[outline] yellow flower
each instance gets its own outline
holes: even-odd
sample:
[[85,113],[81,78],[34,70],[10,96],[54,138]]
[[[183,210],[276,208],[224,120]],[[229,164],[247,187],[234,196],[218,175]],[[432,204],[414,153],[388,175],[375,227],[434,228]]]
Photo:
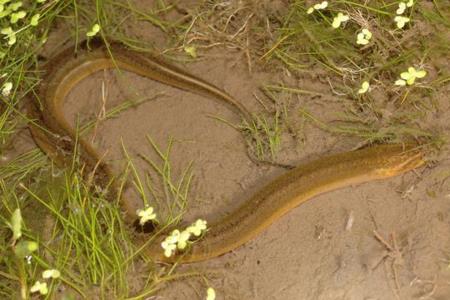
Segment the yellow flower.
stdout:
[[17,23],[18,21],[19,20],[25,17],[26,16],[26,12],[24,11],[20,11],[16,13],[12,13],[10,17],[10,23],[13,24]]
[[340,27],[341,23],[345,22],[349,20],[349,16],[347,15],[342,14],[344,13],[339,12],[337,16],[333,19],[332,26],[333,28],[337,28]]
[[12,45],[15,44],[16,40],[16,36],[14,31],[13,31],[11,27],[8,27],[1,29],[0,33],[4,35],[7,35],[8,41],[8,45]]
[[421,78],[425,77],[427,73],[426,72],[425,70],[421,70],[417,71],[414,67],[409,67],[407,71],[400,74],[401,79],[398,79],[395,83],[395,85],[403,86],[407,85],[411,85],[415,83],[416,78]]
[[33,26],[37,26],[39,21],[40,15],[38,12],[37,14],[33,15],[30,21],[30,25]]
[[8,9],[12,11],[16,11],[17,10],[22,6],[22,2],[20,1],[13,3],[8,6]]
[[100,30],[101,29],[99,24],[94,24],[90,31],[89,30],[86,34],[87,37],[92,37],[96,35]]

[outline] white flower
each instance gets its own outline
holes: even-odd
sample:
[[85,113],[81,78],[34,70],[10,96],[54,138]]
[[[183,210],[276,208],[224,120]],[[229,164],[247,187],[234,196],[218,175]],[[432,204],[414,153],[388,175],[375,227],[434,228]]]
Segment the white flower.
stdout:
[[100,30],[101,29],[99,24],[94,24],[90,31],[89,30],[86,34],[87,37],[92,37],[96,35]]
[[175,251],[177,247],[177,244],[179,240],[181,234],[179,230],[175,229],[177,230],[173,230],[171,234],[167,237],[165,239],[161,244],[161,246],[164,250],[164,254],[166,257],[170,257]]
[[414,4],[414,0],[409,0],[406,5],[408,7],[412,7]]
[[394,19],[394,20],[396,23],[398,28],[400,29],[404,27],[406,23],[407,23],[411,20],[407,17],[400,16],[396,16]]
[[347,15],[342,14],[344,13],[339,12],[337,16],[333,18],[332,26],[333,28],[337,28],[340,27],[341,23],[345,22],[349,20],[349,16]]
[[145,209],[138,209],[136,212],[137,214],[140,218],[139,222],[142,227],[146,222],[147,222],[156,218],[156,213],[154,213],[154,211],[153,207],[148,207]]
[[170,257],[176,249],[176,244],[168,243],[167,241],[163,241],[161,244],[161,245],[164,250],[164,254],[166,257]]
[[215,290],[211,287],[208,287],[207,292],[206,300],[215,300],[216,296]]
[[202,232],[206,230],[207,226],[207,221],[200,219],[199,219],[185,230],[193,234],[198,237],[199,236],[200,236]]
[[9,96],[13,86],[13,83],[11,82],[7,82],[3,84],[2,89],[2,95],[5,97]]
[[48,292],[48,290],[47,283],[44,282],[42,283],[38,281],[36,281],[36,283],[30,288],[30,292],[33,293],[38,292],[42,295],[46,295]]
[[368,29],[364,28],[359,34],[358,32],[357,39],[357,44],[364,45],[368,44],[370,39],[371,39],[372,35],[372,34]]
[[361,86],[362,87],[358,90],[358,94],[363,94],[367,92],[369,90],[370,86],[369,82],[368,81],[364,81]]
[[178,241],[181,234],[179,230],[177,229],[176,229],[172,231],[171,235],[166,238],[166,241],[167,239],[169,243],[176,244]]
[[406,85],[406,81],[402,80],[403,79],[399,79],[397,80],[396,80],[394,84],[398,86],[404,86]]
[[397,15],[400,15],[404,13],[406,9],[406,3],[402,2],[400,2],[398,6],[398,8],[396,12]]
[[307,14],[310,14],[314,12],[314,10],[320,10],[325,9],[328,5],[328,1],[323,1],[320,3],[318,3],[313,6],[309,8],[308,7]]
[[190,239],[191,234],[192,233],[186,230],[182,232],[181,233],[178,240],[177,245],[178,249],[182,250],[186,248],[188,240]]
[[60,277],[60,271],[56,269],[49,269],[44,271],[43,270],[42,277],[45,279],[51,278],[55,279]]

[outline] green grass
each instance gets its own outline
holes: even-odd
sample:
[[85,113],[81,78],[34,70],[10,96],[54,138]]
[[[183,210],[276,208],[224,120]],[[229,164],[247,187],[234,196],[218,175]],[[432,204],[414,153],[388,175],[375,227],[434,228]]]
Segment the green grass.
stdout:
[[132,159],[128,153],[125,146],[123,144],[123,151],[128,161],[128,169],[132,172],[133,185],[143,201],[143,207],[150,206],[154,207],[159,215],[158,219],[162,228],[176,226],[180,221],[186,210],[191,181],[193,176],[192,171],[192,160],[184,167],[179,176],[173,176],[172,171],[173,167],[170,158],[171,151],[174,143],[173,139],[169,138],[166,149],[162,151],[149,135],[147,135],[147,140],[157,157],[157,160],[151,159],[149,155],[139,154],[138,156],[148,164],[145,178],[140,177]]

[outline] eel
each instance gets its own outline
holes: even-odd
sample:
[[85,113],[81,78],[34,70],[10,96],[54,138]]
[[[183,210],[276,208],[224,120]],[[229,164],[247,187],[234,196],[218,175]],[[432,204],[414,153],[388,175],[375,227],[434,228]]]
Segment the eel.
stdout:
[[[399,175],[419,167],[425,163],[423,151],[414,144],[384,144],[327,156],[296,167],[269,183],[244,202],[238,209],[208,226],[208,230],[202,238],[192,243],[187,251],[166,258],[161,247],[162,236],[149,239],[148,235],[137,234],[134,240],[144,252],[151,256],[155,261],[173,263],[188,263],[206,260],[222,255],[239,247],[255,237],[288,212],[306,201],[318,195],[337,189],[370,181],[388,178]],[[83,42],[78,46],[79,51],[74,57],[72,48],[63,50],[48,61],[43,68],[44,75],[34,101],[29,101],[28,110],[31,121],[29,126],[36,144],[51,158],[58,164],[63,166],[71,164],[74,158],[73,150],[77,149],[84,174],[88,174],[92,183],[108,191],[108,197],[115,200],[118,192],[112,170],[90,143],[76,135],[76,129],[69,124],[63,113],[64,100],[73,87],[83,79],[100,70],[114,68],[126,70],[165,84],[222,102],[238,113],[244,121],[251,122],[252,116],[245,106],[221,89],[170,64],[158,57],[132,50],[117,42],[111,42],[107,48],[101,40],[91,40],[88,48]],[[136,213],[125,199],[119,199],[127,222],[131,224],[136,223]]]

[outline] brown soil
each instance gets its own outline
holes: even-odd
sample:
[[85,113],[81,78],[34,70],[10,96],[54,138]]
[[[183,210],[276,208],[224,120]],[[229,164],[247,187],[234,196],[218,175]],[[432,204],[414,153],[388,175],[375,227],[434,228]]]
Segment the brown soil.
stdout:
[[[181,266],[178,271],[197,270],[203,272],[217,292],[217,299],[417,299],[450,299],[450,198],[449,159],[442,159],[435,164],[396,178],[346,188],[317,197],[295,209],[278,221],[259,237],[229,254],[203,263]],[[121,139],[134,158],[141,174],[150,167],[135,155],[141,153],[156,158],[145,138],[149,134],[162,149],[166,146],[169,135],[176,140],[171,157],[174,175],[179,174],[189,161],[194,161],[194,176],[186,220],[193,220],[199,217],[213,220],[231,212],[253,192],[285,171],[277,167],[255,166],[246,155],[246,147],[239,132],[209,116],[219,116],[235,123],[239,119],[224,106],[208,99],[162,85],[128,73],[120,77],[116,71],[98,72],[85,80],[73,90],[67,100],[66,115],[74,120],[76,111],[82,121],[98,114],[101,104],[103,83],[106,91],[106,108],[116,105],[124,99],[139,96],[151,96],[163,91],[165,95],[123,112],[119,117],[100,124],[95,141],[98,149],[107,149],[107,159],[119,169],[123,156],[120,144]],[[323,97],[301,96],[290,103],[291,122],[304,136],[304,142],[296,141],[286,133],[283,137],[283,146],[276,161],[295,165],[327,154],[353,149],[357,144],[354,140],[327,134],[309,123],[300,131],[301,122],[297,107],[303,106],[323,120],[331,119],[337,109],[342,108],[327,84],[315,80],[313,75],[295,81],[298,85],[330,95]],[[250,76],[241,56],[229,50],[217,49],[207,52],[203,60],[185,66],[190,72],[206,79],[229,92],[253,111],[261,110],[253,95],[262,83],[273,82],[275,78],[293,81],[281,74],[274,74],[266,70],[255,70]],[[205,284],[198,276],[169,283],[154,299],[205,299]],[[443,119],[450,112],[448,100],[442,100],[440,113]],[[441,120],[438,125],[448,135],[450,131],[448,122]],[[136,208],[142,205],[136,197]]]

